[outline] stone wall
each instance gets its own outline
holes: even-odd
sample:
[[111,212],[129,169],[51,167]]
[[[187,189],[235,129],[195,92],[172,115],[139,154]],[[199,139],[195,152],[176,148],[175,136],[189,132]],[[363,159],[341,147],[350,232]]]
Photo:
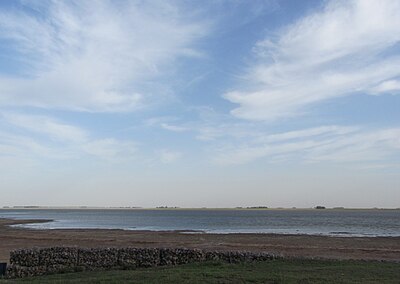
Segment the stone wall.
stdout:
[[267,253],[257,253],[233,251],[207,251],[195,249],[178,248],[174,249],[168,248],[109,248],[89,249],[69,247],[56,247],[49,248],[22,250],[17,250],[10,253],[10,264],[7,270],[6,278],[16,278],[49,274],[78,271],[114,269],[122,268],[126,269],[161,266],[168,266],[207,261],[221,261],[231,263],[261,261],[272,260],[278,256]]

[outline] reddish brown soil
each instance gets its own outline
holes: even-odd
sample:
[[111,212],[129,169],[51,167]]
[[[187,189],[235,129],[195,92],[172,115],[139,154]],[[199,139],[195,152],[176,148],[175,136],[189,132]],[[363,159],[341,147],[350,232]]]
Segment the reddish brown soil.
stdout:
[[14,224],[33,223],[32,221],[0,219],[0,261],[8,261],[10,251],[22,248],[64,246],[95,247],[180,247],[223,250],[238,250],[272,252],[286,256],[337,259],[352,259],[400,261],[400,237],[335,237],[300,235],[256,234],[189,234],[173,231],[164,231],[160,232],[146,231],[103,230],[85,229],[49,230],[37,230],[9,227]]

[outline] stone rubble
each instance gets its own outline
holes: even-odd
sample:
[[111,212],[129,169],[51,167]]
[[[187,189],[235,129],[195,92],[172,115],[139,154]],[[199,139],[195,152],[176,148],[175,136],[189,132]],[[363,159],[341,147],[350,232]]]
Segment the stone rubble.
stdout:
[[10,253],[10,264],[7,268],[6,278],[19,278],[50,274],[90,270],[101,270],[122,268],[127,269],[163,266],[171,266],[197,262],[212,261],[220,261],[230,263],[248,262],[273,260],[279,256],[267,253],[258,253],[234,251],[209,251],[197,249],[179,248],[103,248],[91,249],[68,247],[54,247],[52,248],[44,248],[16,250]]

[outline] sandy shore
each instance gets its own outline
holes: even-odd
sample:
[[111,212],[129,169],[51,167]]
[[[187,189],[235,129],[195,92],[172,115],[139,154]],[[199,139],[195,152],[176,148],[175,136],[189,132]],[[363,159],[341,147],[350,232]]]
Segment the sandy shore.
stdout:
[[15,249],[38,247],[65,246],[94,247],[125,247],[129,246],[140,247],[182,247],[221,250],[238,250],[271,252],[288,256],[339,259],[354,259],[400,261],[400,237],[335,237],[300,235],[256,234],[187,234],[171,231],[164,231],[160,232],[148,231],[101,230],[93,229],[43,230],[35,230],[22,228],[10,227],[9,225],[39,222],[43,221],[0,219],[0,262],[7,262],[9,258],[9,252]]

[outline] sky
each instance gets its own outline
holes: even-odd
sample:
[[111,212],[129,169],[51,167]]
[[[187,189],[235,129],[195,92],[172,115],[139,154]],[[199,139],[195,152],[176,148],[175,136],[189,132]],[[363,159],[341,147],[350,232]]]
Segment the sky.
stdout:
[[372,207],[400,208],[400,0],[291,1],[287,0],[119,1],[0,0],[0,206],[30,205],[51,206],[132,206],[225,207],[248,206],[287,207],[339,206],[359,208]]

